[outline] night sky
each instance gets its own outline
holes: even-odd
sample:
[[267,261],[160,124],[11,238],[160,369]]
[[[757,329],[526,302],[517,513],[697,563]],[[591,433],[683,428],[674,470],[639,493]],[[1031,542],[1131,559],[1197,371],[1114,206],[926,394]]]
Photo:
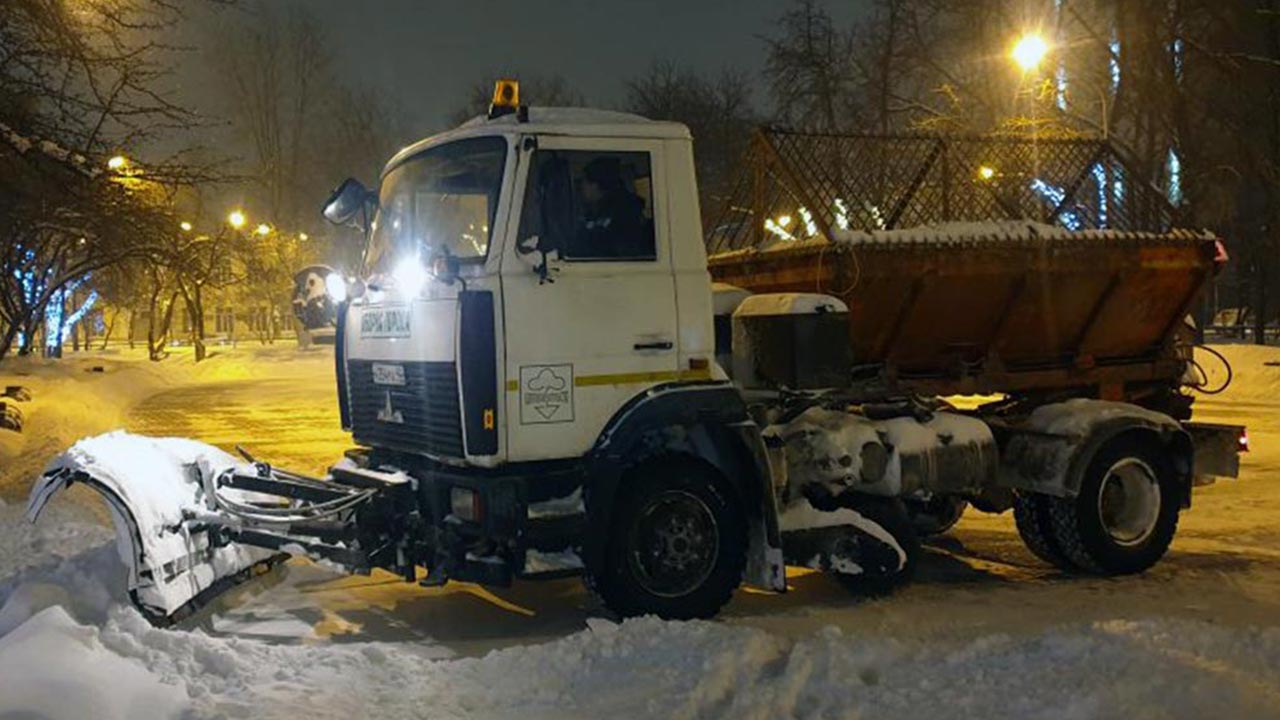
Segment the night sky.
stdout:
[[[305,0],[327,26],[344,78],[383,87],[408,112],[414,132],[427,133],[444,128],[449,115],[465,99],[468,88],[487,73],[561,75],[595,106],[614,107],[625,97],[624,79],[643,73],[655,59],[669,60],[711,74],[730,66],[758,77],[764,63],[764,45],[759,36],[770,33],[774,23],[790,4],[785,0],[566,0],[535,2],[528,0],[486,0],[470,2],[430,2],[422,0]],[[844,0],[828,3],[834,17],[843,24],[850,23],[870,0]],[[754,101],[761,109],[768,104],[764,86],[757,87]],[[537,97],[525,98],[536,105]]]

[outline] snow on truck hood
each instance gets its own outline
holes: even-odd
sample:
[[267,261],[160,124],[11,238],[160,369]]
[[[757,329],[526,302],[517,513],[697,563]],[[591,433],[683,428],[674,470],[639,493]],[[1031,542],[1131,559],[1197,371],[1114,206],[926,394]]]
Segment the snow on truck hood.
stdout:
[[143,437],[119,431],[81,440],[51,462],[31,489],[26,514],[28,521],[36,522],[52,496],[75,482],[84,482],[102,495],[112,515],[120,557],[129,571],[128,587],[142,604],[170,615],[221,578],[232,575],[271,555],[268,551],[233,544],[210,549],[206,533],[190,534],[182,524],[184,510],[201,511],[202,480],[245,464],[216,447],[188,439]]

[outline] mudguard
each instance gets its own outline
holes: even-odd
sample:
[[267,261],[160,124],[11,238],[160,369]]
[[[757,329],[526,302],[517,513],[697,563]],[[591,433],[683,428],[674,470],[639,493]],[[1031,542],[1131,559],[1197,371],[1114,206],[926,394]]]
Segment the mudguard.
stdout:
[[1127,403],[1087,399],[1072,399],[1038,407],[1021,427],[1011,428],[1001,454],[1000,483],[1006,487],[1066,498],[1075,497],[1079,490],[1085,470],[1099,448],[1122,433],[1137,432],[1147,433],[1167,449],[1180,483],[1185,487],[1184,506],[1189,503],[1194,451],[1188,434],[1177,421],[1167,415]]
[[[26,513],[28,521],[35,523],[48,502],[57,493],[77,481],[95,489],[104,499],[112,515],[119,554],[129,571],[128,587],[136,605],[153,619],[170,618],[191,605],[201,594],[275,556],[274,552],[233,543],[214,547],[207,532],[189,529],[183,515],[204,513],[203,481],[233,467],[250,467],[213,446],[186,439],[141,437],[120,431],[82,440],[51,462],[31,490]],[[242,494],[247,501],[253,497],[248,493]]]
[[[739,392],[727,383],[712,382],[663,385],[648,389],[619,410],[602,433],[589,457],[587,498],[588,522],[587,537],[608,537],[613,501],[626,467],[647,450],[646,443],[653,433],[680,427],[684,432],[678,443],[668,435],[662,441],[677,446],[719,469],[741,492],[747,511],[749,544],[744,581],[759,588],[780,592],[786,591],[784,562],[777,522],[777,511],[767,454],[757,425],[752,421]],[[582,559],[589,569],[601,567],[604,549],[602,543],[587,543]]]

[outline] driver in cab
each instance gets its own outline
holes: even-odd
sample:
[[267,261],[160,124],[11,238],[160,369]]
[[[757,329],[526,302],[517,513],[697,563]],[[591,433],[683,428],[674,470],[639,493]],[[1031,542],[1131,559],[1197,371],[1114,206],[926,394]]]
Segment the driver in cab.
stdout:
[[622,169],[619,159],[614,157],[599,157],[586,164],[578,181],[578,192],[583,208],[582,224],[578,233],[578,244],[584,257],[615,258],[628,258],[643,257],[652,252],[645,236],[644,200],[628,188],[622,177]]

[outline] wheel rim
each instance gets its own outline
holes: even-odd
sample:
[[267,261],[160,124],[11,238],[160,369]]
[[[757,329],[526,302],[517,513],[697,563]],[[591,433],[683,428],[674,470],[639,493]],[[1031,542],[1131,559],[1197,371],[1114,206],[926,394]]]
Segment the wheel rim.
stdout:
[[1160,487],[1155,473],[1147,463],[1136,458],[1125,458],[1113,464],[1104,477],[1098,496],[1098,512],[1103,529],[1114,542],[1123,546],[1131,546],[1141,544],[1153,533],[1159,518],[1161,502]]
[[702,585],[714,569],[719,549],[719,532],[714,513],[701,498],[683,490],[671,490],[659,494],[648,500],[641,509],[631,529],[629,560],[635,577],[644,590],[660,597],[680,597],[688,594]]

